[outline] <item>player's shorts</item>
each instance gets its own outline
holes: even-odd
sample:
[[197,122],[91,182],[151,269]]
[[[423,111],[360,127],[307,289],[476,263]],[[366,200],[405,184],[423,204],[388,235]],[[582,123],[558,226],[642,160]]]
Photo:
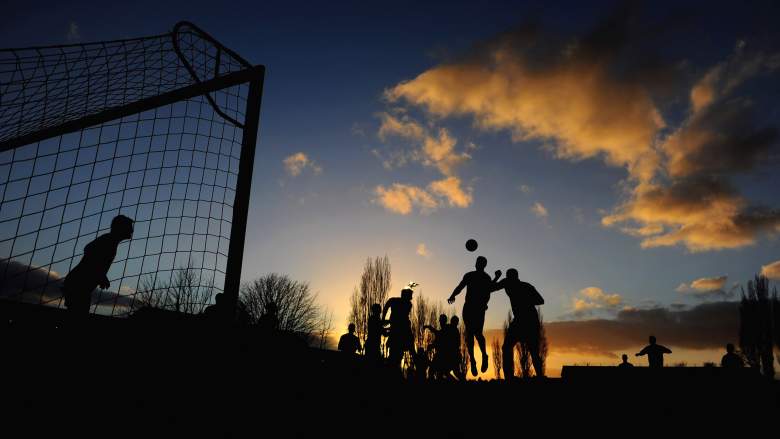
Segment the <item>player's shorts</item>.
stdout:
[[484,325],[485,315],[485,308],[480,306],[470,306],[468,307],[464,306],[463,311],[463,318],[465,329],[468,332],[473,334],[482,333]]

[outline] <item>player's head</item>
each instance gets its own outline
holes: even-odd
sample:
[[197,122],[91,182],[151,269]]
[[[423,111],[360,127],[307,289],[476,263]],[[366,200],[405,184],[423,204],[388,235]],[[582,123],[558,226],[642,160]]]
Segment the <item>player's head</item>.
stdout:
[[506,277],[512,279],[518,279],[519,275],[518,276],[518,271],[514,268],[509,268],[506,273]]
[[443,327],[447,324],[448,320],[448,318],[446,314],[441,314],[439,317],[439,322],[441,327]]
[[726,346],[726,349],[728,353],[734,353],[735,349],[735,348],[734,344],[730,343],[729,342]]
[[370,311],[371,315],[375,315],[378,316],[381,312],[381,308],[380,304],[375,304],[377,303],[373,304],[372,303]]
[[111,226],[111,233],[123,239],[131,239],[133,232],[133,225],[134,221],[128,217],[123,215],[118,215],[112,219]]
[[650,336],[649,337],[649,343],[652,344],[656,344],[656,337],[652,335]]
[[453,326],[457,327],[459,323],[459,318],[455,315],[451,317],[450,322]]
[[412,300],[413,290],[409,288],[406,288],[401,291],[401,297],[404,299],[408,300]]
[[475,266],[477,270],[484,270],[487,265],[487,260],[484,256],[481,256],[477,257]]
[[219,305],[223,302],[224,298],[224,297],[223,293],[219,293],[214,296],[215,304]]
[[622,357],[622,361],[625,363],[629,362],[628,361],[628,356],[625,354],[623,354]]
[[348,326],[348,331],[351,335],[352,334],[355,332],[355,328],[356,328],[354,323],[350,323]]

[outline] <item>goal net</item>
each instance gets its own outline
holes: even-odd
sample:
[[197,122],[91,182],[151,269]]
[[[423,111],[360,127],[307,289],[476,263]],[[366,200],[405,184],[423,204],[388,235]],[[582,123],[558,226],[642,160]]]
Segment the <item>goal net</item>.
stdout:
[[121,214],[135,220],[133,238],[121,243],[109,272],[110,288],[93,292],[91,313],[124,316],[145,305],[198,314],[221,291],[235,304],[238,292],[264,67],[253,66],[191,23],[181,22],[169,33],[150,37],[85,44],[0,50],[0,300],[65,307],[60,287],[65,276],[80,261],[85,245],[109,230],[112,219]]

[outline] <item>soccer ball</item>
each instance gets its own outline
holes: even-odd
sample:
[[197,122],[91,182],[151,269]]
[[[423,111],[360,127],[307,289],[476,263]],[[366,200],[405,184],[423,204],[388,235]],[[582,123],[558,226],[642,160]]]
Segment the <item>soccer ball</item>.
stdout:
[[478,245],[477,241],[473,239],[469,239],[466,243],[465,245],[467,250],[471,252],[475,251],[477,249]]

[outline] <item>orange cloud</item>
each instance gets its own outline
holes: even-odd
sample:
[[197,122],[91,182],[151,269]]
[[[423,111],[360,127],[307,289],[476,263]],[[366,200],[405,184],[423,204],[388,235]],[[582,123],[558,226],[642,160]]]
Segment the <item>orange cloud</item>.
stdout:
[[461,186],[461,182],[459,178],[450,175],[449,177],[430,183],[429,188],[431,192],[445,199],[450,206],[464,208],[469,206],[472,202],[471,188],[467,188],[464,190]]
[[663,120],[644,87],[630,82],[616,82],[609,74],[604,64],[571,55],[546,69],[533,68],[523,55],[499,43],[484,58],[435,67],[409,81],[401,83],[386,91],[385,95],[392,102],[403,100],[411,104],[425,107],[431,114],[442,117],[464,115],[474,116],[478,127],[490,130],[507,129],[512,132],[514,140],[544,139],[554,141],[553,146],[559,157],[579,159],[603,155],[609,164],[629,167],[638,176],[649,178],[658,158],[650,146],[658,130],[664,126]]
[[713,178],[679,180],[668,187],[656,186],[633,194],[630,200],[617,208],[614,213],[603,218],[602,223],[607,226],[629,221],[640,224],[640,228],[628,229],[643,237],[641,245],[645,248],[683,244],[693,252],[740,247],[754,243],[756,235],[763,232],[775,232],[780,230],[780,212],[771,209],[749,208],[746,201],[721,180]]
[[776,280],[780,280],[780,260],[773,262],[766,265],[762,266],[761,270],[761,274],[768,278]]
[[777,144],[778,134],[775,127],[756,127],[751,101],[745,98],[730,96],[740,84],[761,73],[775,71],[780,65],[780,55],[744,54],[744,43],[740,42],[735,53],[728,60],[713,67],[690,89],[691,113],[683,123],[659,144],[665,159],[657,171],[659,175],[670,177],[671,181],[663,185],[654,182],[636,187],[628,200],[617,208],[614,213],[603,218],[602,223],[607,226],[628,222],[636,226],[622,228],[629,233],[643,238],[640,245],[644,248],[682,244],[694,252],[743,247],[754,243],[758,234],[780,232],[780,210],[752,205],[727,183],[726,176],[731,173],[750,170],[767,157],[771,148]]
[[471,187],[462,188],[460,179],[452,176],[440,180],[432,181],[426,188],[410,185],[395,183],[390,187],[386,188],[381,185],[376,187],[374,193],[376,197],[375,201],[391,212],[405,215],[411,213],[416,207],[421,213],[426,214],[446,205],[452,207],[467,208],[472,202]]
[[439,128],[434,134],[407,115],[396,116],[388,113],[380,113],[381,123],[377,136],[384,141],[393,135],[413,142],[415,148],[409,153],[397,152],[391,153],[389,158],[384,159],[381,152],[375,149],[374,154],[381,159],[385,168],[391,169],[396,165],[403,165],[410,161],[415,161],[437,169],[445,178],[433,181],[424,189],[420,187],[396,183],[392,188],[376,187],[375,192],[379,203],[392,212],[403,214],[411,213],[415,205],[423,214],[442,206],[465,208],[472,204],[472,188],[463,186],[460,178],[455,175],[456,167],[471,158],[468,153],[456,151],[457,141],[446,128]]
[[[397,117],[388,113],[380,113],[381,123],[377,137],[386,142],[390,136],[396,136],[412,141],[415,147],[411,153],[401,155],[405,161],[412,160],[437,169],[445,176],[454,176],[455,168],[472,157],[467,153],[456,151],[457,141],[446,128],[440,128],[433,134],[423,126],[406,115]],[[392,155],[399,156],[398,152]]]
[[723,276],[706,278],[700,278],[693,281],[689,284],[683,283],[675,290],[682,293],[690,293],[701,296],[717,294],[722,293],[728,278],[728,276]]
[[295,177],[299,175],[307,168],[311,169],[316,174],[322,173],[322,167],[315,162],[303,152],[298,152],[287,157],[283,161],[284,167],[290,176]]
[[416,254],[423,257],[428,258],[431,256],[431,253],[427,247],[424,243],[419,243],[417,246],[416,250]]
[[[745,82],[761,74],[772,74],[780,69],[780,55],[749,51],[741,40],[728,59],[712,67],[695,83],[686,85],[691,110],[678,126],[669,128],[656,103],[652,73],[642,72],[622,73],[631,62],[631,50],[617,50],[631,32],[628,17],[617,16],[587,35],[563,41],[532,28],[504,34],[458,61],[437,66],[384,91],[387,101],[423,107],[435,120],[456,116],[472,116],[477,128],[488,131],[508,130],[514,141],[536,140],[544,142],[560,158],[576,160],[600,156],[608,165],[624,167],[628,174],[626,199],[601,220],[604,226],[619,226],[623,232],[639,237],[643,248],[683,245],[693,252],[742,247],[754,243],[759,234],[780,232],[780,210],[752,205],[729,185],[728,175],[750,170],[765,159],[780,137],[775,127],[757,125],[751,99],[734,95]],[[437,139],[446,146],[442,134]]]
[[395,183],[390,187],[386,188],[380,185],[375,188],[376,201],[386,209],[392,212],[404,215],[410,214],[415,207],[423,213],[427,213],[437,208],[439,204],[435,198],[426,190],[415,186]]
[[615,309],[623,303],[622,295],[614,293],[605,293],[601,288],[595,287],[587,287],[578,292],[579,297],[575,297],[572,302],[573,307],[575,314],[580,314],[587,313],[594,310],[605,309]]
[[399,118],[387,113],[380,113],[381,124],[378,133],[378,137],[383,141],[392,136],[398,136],[415,140],[423,140],[425,137],[425,128],[417,122],[412,120],[407,116],[403,115]]
[[535,202],[531,208],[531,210],[537,217],[542,218],[547,218],[548,216],[548,210],[539,202]]

